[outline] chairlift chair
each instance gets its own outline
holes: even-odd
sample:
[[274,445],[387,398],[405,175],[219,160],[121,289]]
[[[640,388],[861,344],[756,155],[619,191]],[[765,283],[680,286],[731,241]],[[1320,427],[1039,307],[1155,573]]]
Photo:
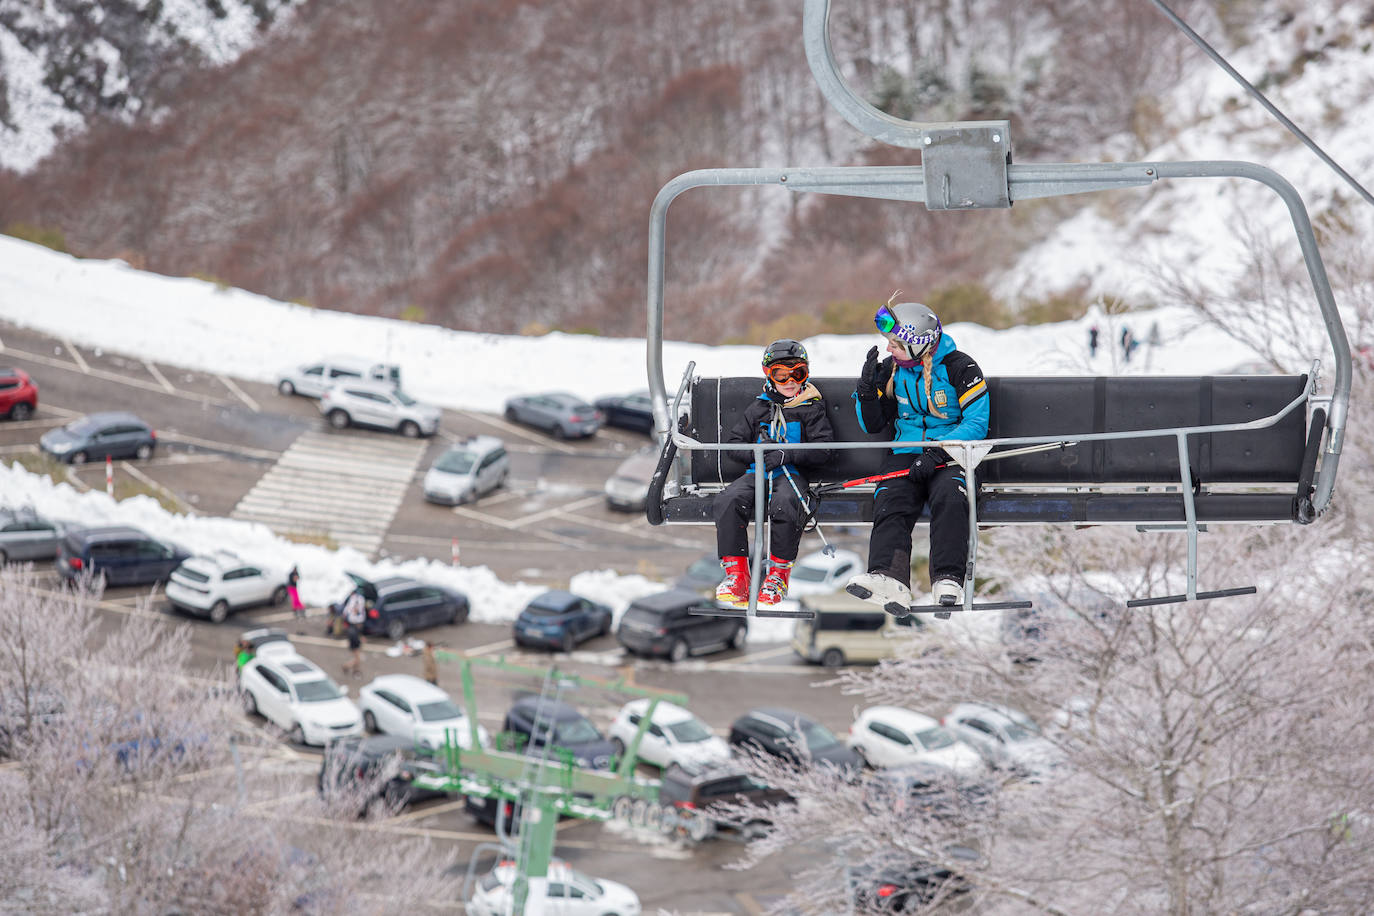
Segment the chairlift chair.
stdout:
[[[1008,121],[912,122],[886,115],[857,96],[840,77],[828,37],[829,0],[804,0],[803,36],[808,62],[824,96],[851,124],[873,139],[922,151],[921,167],[706,168],[681,174],[663,186],[651,207],[648,262],[647,369],[660,452],[645,511],[651,523],[710,524],[713,496],[745,469],[727,453],[742,446],[720,442],[758,389],[758,378],[699,378],[690,363],[670,400],[662,365],[666,217],[671,202],[692,188],[774,186],[790,191],[921,202],[930,210],[1008,208],[1016,201],[1094,191],[1139,188],[1170,179],[1237,178],[1259,182],[1273,190],[1286,205],[1336,360],[1331,395],[1318,395],[1319,361],[1297,376],[1099,377],[987,378],[992,412],[988,439],[976,442],[902,440],[903,445],[944,447],[968,472],[970,547],[965,586],[972,585],[980,524],[1134,525],[1141,531],[1184,531],[1187,538],[1187,592],[1128,601],[1130,607],[1253,594],[1254,585],[1200,592],[1197,587],[1197,533],[1212,524],[1311,522],[1329,505],[1335,484],[1351,388],[1351,353],[1305,206],[1292,184],[1265,166],[1239,161],[1013,164]],[[856,378],[812,378],[827,402],[837,442],[788,448],[827,448],[837,453],[829,470],[811,475],[817,522],[872,523],[873,485],[835,486],[873,475],[890,442],[861,432],[850,400]],[[763,476],[758,475],[752,562],[759,569],[765,540]],[[919,607],[912,611],[936,613],[1029,606],[1029,602],[979,602],[966,586],[963,608]],[[748,611],[719,610],[751,616],[807,616],[807,612],[758,610],[755,580]],[[761,462],[764,445],[755,445],[754,459]]]

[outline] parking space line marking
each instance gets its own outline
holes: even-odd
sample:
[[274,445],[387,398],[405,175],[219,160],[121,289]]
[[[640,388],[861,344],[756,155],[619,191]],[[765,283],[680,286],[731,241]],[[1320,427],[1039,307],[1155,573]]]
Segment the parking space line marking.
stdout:
[[245,403],[249,408],[255,412],[261,412],[261,409],[257,402],[246,393],[235,383],[229,377],[222,375],[214,376],[221,381],[229,391]]
[[507,639],[492,643],[486,645],[469,649],[463,650],[464,656],[473,656],[482,655],[505,649],[513,648],[515,646],[513,639]]
[[156,380],[162,385],[166,392],[172,393],[176,390],[156,366],[150,361],[144,359],[144,364]]
[[121,461],[120,465],[123,470],[147,486],[157,491],[177,506],[185,506],[181,499],[161,484],[127,461]]
[[75,358],[75,362],[32,353],[26,351],[10,350],[8,352],[23,359],[71,371],[75,368],[85,374],[128,386],[161,393],[196,402],[212,404],[219,406],[238,406],[235,402],[227,399],[198,394],[189,393],[178,390],[165,391],[161,386],[147,380],[119,374],[89,367],[72,345],[64,340]]
[[245,457],[259,458],[274,461],[280,457],[280,452],[251,448],[236,444],[223,443],[178,433],[159,433],[159,440],[198,446]]
[[791,645],[785,643],[770,649],[749,653],[742,659],[737,657],[725,660],[707,663],[707,669],[717,669],[732,664],[738,664],[743,661],[758,659],[771,658],[792,651]]
[[90,374],[90,368],[76,348],[68,338],[59,338],[73,358],[76,363],[84,374]]
[[585,497],[581,500],[544,510],[521,517],[513,522],[511,527],[519,527],[557,515],[582,509],[595,504],[603,499],[602,495],[599,494]]
[[388,819],[392,822],[412,822],[463,808],[466,804],[466,799],[460,799],[443,803],[422,809],[410,811],[404,814],[394,815]]

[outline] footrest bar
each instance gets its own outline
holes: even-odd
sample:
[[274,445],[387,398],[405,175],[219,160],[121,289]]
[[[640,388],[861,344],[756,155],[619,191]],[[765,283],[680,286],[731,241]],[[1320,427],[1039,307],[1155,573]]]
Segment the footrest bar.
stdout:
[[[1033,606],[1031,600],[1015,600],[1011,601],[985,602],[976,602],[967,610],[974,611],[983,611],[1021,609],[1027,609]],[[962,605],[949,606],[933,605],[914,605],[909,607],[910,614],[932,614],[942,619],[948,619],[951,613],[966,611]]]
[[1210,599],[1232,597],[1257,593],[1257,586],[1247,586],[1210,591],[1197,592],[1194,599],[1189,599],[1187,594],[1127,600],[1126,607],[1137,607],[1152,606],[1175,603],[1182,603],[1192,600],[1206,600]]
[[740,618],[756,617],[761,618],[785,618],[808,619],[815,617],[814,612],[802,610],[757,609],[751,616],[746,609],[724,608],[694,608],[689,610],[689,614],[699,616],[710,616]]

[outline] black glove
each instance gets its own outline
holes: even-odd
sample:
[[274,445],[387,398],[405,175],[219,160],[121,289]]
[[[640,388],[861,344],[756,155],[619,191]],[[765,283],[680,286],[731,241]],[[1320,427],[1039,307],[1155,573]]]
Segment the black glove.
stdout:
[[861,400],[875,400],[878,396],[878,356],[879,350],[877,346],[873,346],[867,353],[865,362],[861,370],[860,377],[855,390],[857,397]]
[[909,479],[917,483],[926,483],[932,478],[938,468],[946,463],[948,456],[940,449],[928,449],[914,461],[908,472]]
[[771,471],[780,467],[785,463],[786,457],[784,452],[779,450],[765,452],[763,462],[765,470]]

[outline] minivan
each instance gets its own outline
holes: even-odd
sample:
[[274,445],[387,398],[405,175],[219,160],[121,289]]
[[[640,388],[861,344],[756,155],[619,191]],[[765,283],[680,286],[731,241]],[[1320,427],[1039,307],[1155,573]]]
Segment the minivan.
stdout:
[[925,625],[917,615],[896,618],[883,610],[842,591],[831,595],[810,595],[800,599],[801,608],[814,613],[814,617],[798,619],[794,627],[792,649],[804,660],[828,667],[839,667],[852,662],[875,662],[895,657],[904,639],[925,630]]
[[[653,656],[664,656],[675,662],[685,659],[687,655],[742,648],[747,634],[747,622],[739,617],[718,616],[719,605],[699,593],[680,589],[674,589],[638,598],[626,609],[616,631],[616,639],[632,653]],[[707,613],[692,613],[696,609]]]
[[363,380],[388,384],[392,387],[399,387],[401,380],[399,367],[369,359],[351,356],[331,356],[319,361],[287,369],[279,373],[278,390],[284,395],[298,394],[315,398],[320,398],[329,387],[344,382]]
[[75,580],[88,573],[96,580],[102,580],[107,585],[137,585],[165,581],[176,567],[190,557],[190,553],[177,546],[166,544],[136,528],[127,526],[68,529],[59,543],[56,561],[58,573],[68,580]]

